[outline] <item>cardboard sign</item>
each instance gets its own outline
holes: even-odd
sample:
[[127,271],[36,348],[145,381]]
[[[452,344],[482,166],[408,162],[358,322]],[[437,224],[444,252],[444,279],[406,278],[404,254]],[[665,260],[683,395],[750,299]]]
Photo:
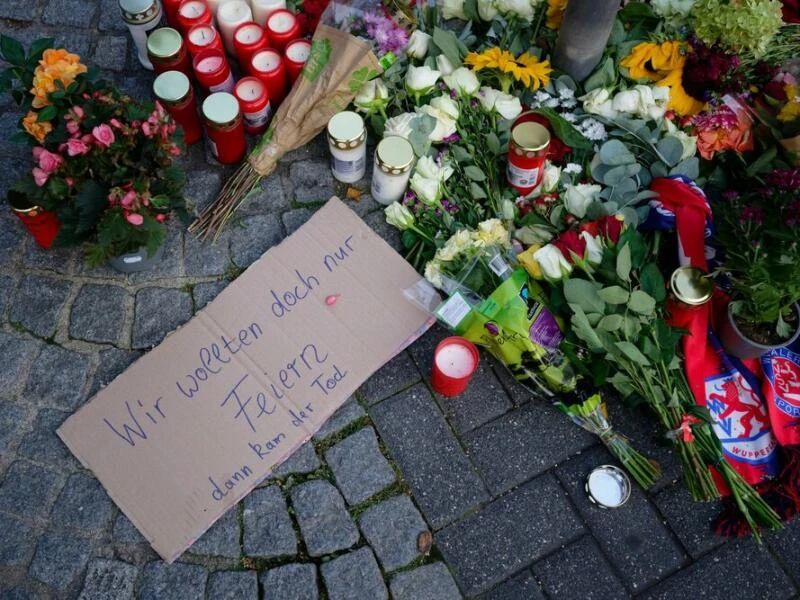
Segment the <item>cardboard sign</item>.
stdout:
[[58,435],[86,467],[92,470],[116,503],[166,561],[172,562],[220,517],[312,435],[371,374],[430,327],[430,316],[405,299],[402,292],[420,280],[419,274],[337,198],[333,198],[293,235],[268,251],[203,310],[107,386],[59,428]]

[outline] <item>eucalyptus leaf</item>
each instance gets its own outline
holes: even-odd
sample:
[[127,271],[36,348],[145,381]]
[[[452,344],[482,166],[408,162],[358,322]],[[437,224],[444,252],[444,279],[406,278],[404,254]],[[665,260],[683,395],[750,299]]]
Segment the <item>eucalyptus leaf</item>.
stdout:
[[652,315],[655,311],[656,302],[654,298],[642,290],[634,290],[631,294],[627,304],[630,309],[635,312],[642,315]]
[[657,161],[650,165],[650,171],[653,177],[653,178],[657,178],[666,177],[668,174],[668,169],[664,163]]
[[615,83],[617,74],[613,58],[607,57],[605,61],[584,81],[584,88],[587,93],[595,89],[603,87],[610,87]]
[[668,172],[671,175],[683,175],[695,181],[700,176],[700,166],[699,159],[693,156],[681,162]]
[[609,186],[615,186],[621,184],[623,180],[635,176],[641,170],[641,166],[637,163],[627,164],[614,167],[608,170],[603,176],[603,180],[602,182]]
[[593,327],[597,327],[598,323],[602,320],[603,316],[601,313],[590,312],[585,314],[588,321]]
[[680,140],[676,137],[668,134],[657,143],[656,148],[668,167],[674,167],[681,161],[681,157],[683,153],[683,146]]
[[468,178],[474,181],[481,182],[486,180],[486,176],[484,172],[478,167],[474,166],[468,166],[463,170]]
[[597,292],[599,296],[605,303],[615,305],[624,304],[628,302],[631,293],[619,286],[610,286],[602,289]]
[[599,329],[612,333],[616,332],[622,329],[624,323],[624,319],[622,315],[614,314],[603,316],[598,325]]
[[638,227],[640,220],[639,214],[636,209],[630,206],[624,206],[619,212],[623,215],[625,223],[630,226],[634,227]]
[[625,144],[618,140],[613,139],[604,143],[600,149],[600,158],[604,164],[615,166],[627,164],[635,162],[635,157],[630,153]]
[[459,66],[462,63],[458,40],[455,34],[451,31],[445,30],[435,26],[432,41],[436,46],[455,67]]

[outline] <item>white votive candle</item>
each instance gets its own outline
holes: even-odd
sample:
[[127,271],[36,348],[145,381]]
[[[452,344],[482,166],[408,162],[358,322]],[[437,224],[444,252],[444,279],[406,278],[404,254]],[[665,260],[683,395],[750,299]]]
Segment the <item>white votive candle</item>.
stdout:
[[243,0],[231,0],[220,5],[217,12],[216,18],[217,24],[226,50],[230,55],[235,55],[234,36],[235,32],[238,26],[252,20],[252,13],[248,4]]
[[253,20],[263,26],[265,26],[268,18],[271,13],[279,9],[286,9],[287,5],[285,0],[251,0],[250,4],[253,12]]
[[445,346],[439,350],[435,357],[436,364],[442,373],[454,378],[461,378],[471,374],[475,368],[475,362],[474,357],[470,350],[464,346],[459,344],[451,344]]

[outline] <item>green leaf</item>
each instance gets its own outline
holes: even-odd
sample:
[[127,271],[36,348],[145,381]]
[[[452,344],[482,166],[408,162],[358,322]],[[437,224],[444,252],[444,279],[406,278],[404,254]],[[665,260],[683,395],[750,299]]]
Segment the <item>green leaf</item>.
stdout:
[[668,169],[664,163],[657,161],[650,166],[650,171],[653,178],[657,178],[666,177],[669,173]]
[[621,351],[624,356],[638,364],[644,366],[650,366],[650,363],[646,356],[632,343],[627,341],[619,341],[614,345]]
[[43,108],[37,113],[37,122],[51,121],[57,116],[58,112],[55,106],[50,105]]
[[618,277],[623,281],[628,282],[630,281],[631,262],[631,253],[630,246],[627,242],[623,247],[619,249],[616,262],[616,272]]
[[624,324],[624,319],[622,315],[614,314],[610,315],[607,315],[602,318],[597,325],[599,329],[612,333],[621,330]]
[[761,156],[748,166],[746,170],[747,177],[752,178],[757,174],[765,172],[770,170],[773,162],[777,154],[777,146],[773,145],[770,145],[769,149],[764,152]]
[[480,17],[477,6],[477,0],[466,0],[463,7],[464,13],[468,20],[472,22],[480,22]]
[[570,146],[574,149],[583,150],[591,150],[593,146],[591,142],[584,137],[571,123],[567,121],[552,109],[545,107],[534,109],[534,113],[539,114],[547,118],[557,137],[566,144]]
[[594,71],[584,83],[584,88],[587,93],[598,88],[612,86],[616,80],[616,68],[612,57],[607,57],[600,67]]
[[29,58],[34,58],[37,63],[41,56],[46,49],[54,48],[54,38],[42,38],[35,41],[31,44],[29,54]]
[[628,339],[637,339],[641,331],[642,327],[641,320],[637,317],[629,314],[624,316],[624,323],[623,328],[624,336]]
[[642,315],[653,315],[655,311],[656,302],[654,298],[641,290],[634,290],[629,298],[627,305],[632,311]]
[[467,166],[464,170],[467,177],[474,181],[481,182],[486,180],[486,176],[484,172],[479,168],[475,166]]
[[485,141],[486,139],[487,146],[491,153],[496,156],[500,154],[501,150],[501,146],[500,141],[497,135],[493,132],[489,132],[486,136]]
[[700,166],[699,159],[693,156],[681,162],[668,172],[671,175],[682,175],[694,180],[698,178],[700,174]]
[[603,314],[605,311],[605,304],[598,294],[598,284],[583,279],[573,278],[565,280],[563,288],[565,297],[568,303],[580,306],[585,313],[596,313]]
[[470,193],[473,199],[476,200],[486,199],[487,197],[486,193],[481,186],[474,182],[470,182]]
[[453,32],[436,27],[433,34],[433,42],[451,63],[456,67],[462,64],[461,56],[457,37]]
[[616,166],[635,163],[635,157],[629,151],[626,145],[622,142],[616,139],[612,139],[604,143],[600,149],[600,160],[607,165]]
[[630,296],[629,292],[620,286],[609,286],[598,291],[598,295],[605,303],[614,305],[625,304],[628,300]]
[[471,162],[473,158],[471,154],[467,149],[460,145],[456,144],[449,147],[449,148],[453,155],[453,157],[457,163],[466,163]]
[[573,313],[571,320],[571,328],[577,337],[587,344],[588,349],[593,352],[598,353],[604,350],[603,344],[595,331],[590,324],[585,313],[579,305],[575,304],[570,304],[570,308]]
[[602,182],[609,186],[615,186],[621,184],[623,180],[628,179],[640,172],[641,166],[637,163],[630,164],[625,164],[611,168],[603,176],[603,180]]
[[633,380],[629,377],[618,371],[610,378],[606,380],[619,392],[624,396],[629,396],[634,393],[635,389],[633,385]]
[[26,56],[24,48],[20,42],[8,36],[0,34],[0,56],[11,65],[18,66],[24,65]]
[[656,147],[659,153],[664,160],[668,167],[674,167],[681,161],[681,157],[683,153],[683,145],[677,137],[671,135],[667,135],[659,141]]
[[404,249],[411,249],[417,242],[419,238],[416,233],[409,229],[402,232],[401,239]]
[[93,180],[87,180],[82,184],[78,193],[75,198],[75,205],[78,212],[78,222],[76,226],[76,233],[81,234],[91,232],[96,228],[100,218],[108,206],[107,195],[106,189]]
[[643,291],[660,303],[664,301],[666,297],[666,292],[664,280],[658,267],[655,263],[647,263],[640,272],[639,280]]

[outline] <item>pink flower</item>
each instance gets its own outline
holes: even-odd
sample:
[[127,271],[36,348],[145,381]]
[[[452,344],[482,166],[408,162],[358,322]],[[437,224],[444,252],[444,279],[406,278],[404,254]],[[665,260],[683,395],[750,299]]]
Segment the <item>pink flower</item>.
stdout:
[[130,190],[121,198],[120,203],[123,207],[128,209],[131,208],[136,198],[136,191]]
[[83,118],[84,114],[84,109],[83,111],[82,107],[76,105],[72,107],[72,109],[75,113],[78,118]]
[[37,158],[39,164],[39,168],[48,175],[55,171],[63,164],[64,160],[60,155],[51,152],[43,148],[37,153],[36,149],[34,149],[34,157]]
[[65,182],[68,186],[69,187],[73,187],[75,183],[75,180],[71,177],[65,177]]
[[67,141],[67,152],[69,156],[74,156],[86,154],[91,149],[83,140],[74,138]]
[[35,182],[37,186],[42,187],[47,181],[50,174],[35,166],[32,171],[33,176]]
[[102,124],[93,128],[92,134],[98,144],[99,145],[106,148],[112,144],[115,140],[114,132],[107,124]]
[[151,137],[153,134],[151,127],[149,122],[146,121],[142,123],[141,128],[143,132],[146,137]]
[[173,143],[170,147],[169,151],[172,156],[180,156],[181,154],[181,148],[174,144]]
[[118,119],[114,118],[113,118],[108,122],[114,127],[118,129],[122,128],[122,124]]
[[155,215],[155,219],[160,223],[164,223],[166,220],[166,215],[161,213],[159,213]]
[[135,213],[127,213],[124,218],[131,224],[135,226],[139,226],[143,224],[144,220],[143,216],[139,214]]
[[78,123],[69,119],[66,124],[67,131],[72,135],[78,135],[80,132],[80,128]]

